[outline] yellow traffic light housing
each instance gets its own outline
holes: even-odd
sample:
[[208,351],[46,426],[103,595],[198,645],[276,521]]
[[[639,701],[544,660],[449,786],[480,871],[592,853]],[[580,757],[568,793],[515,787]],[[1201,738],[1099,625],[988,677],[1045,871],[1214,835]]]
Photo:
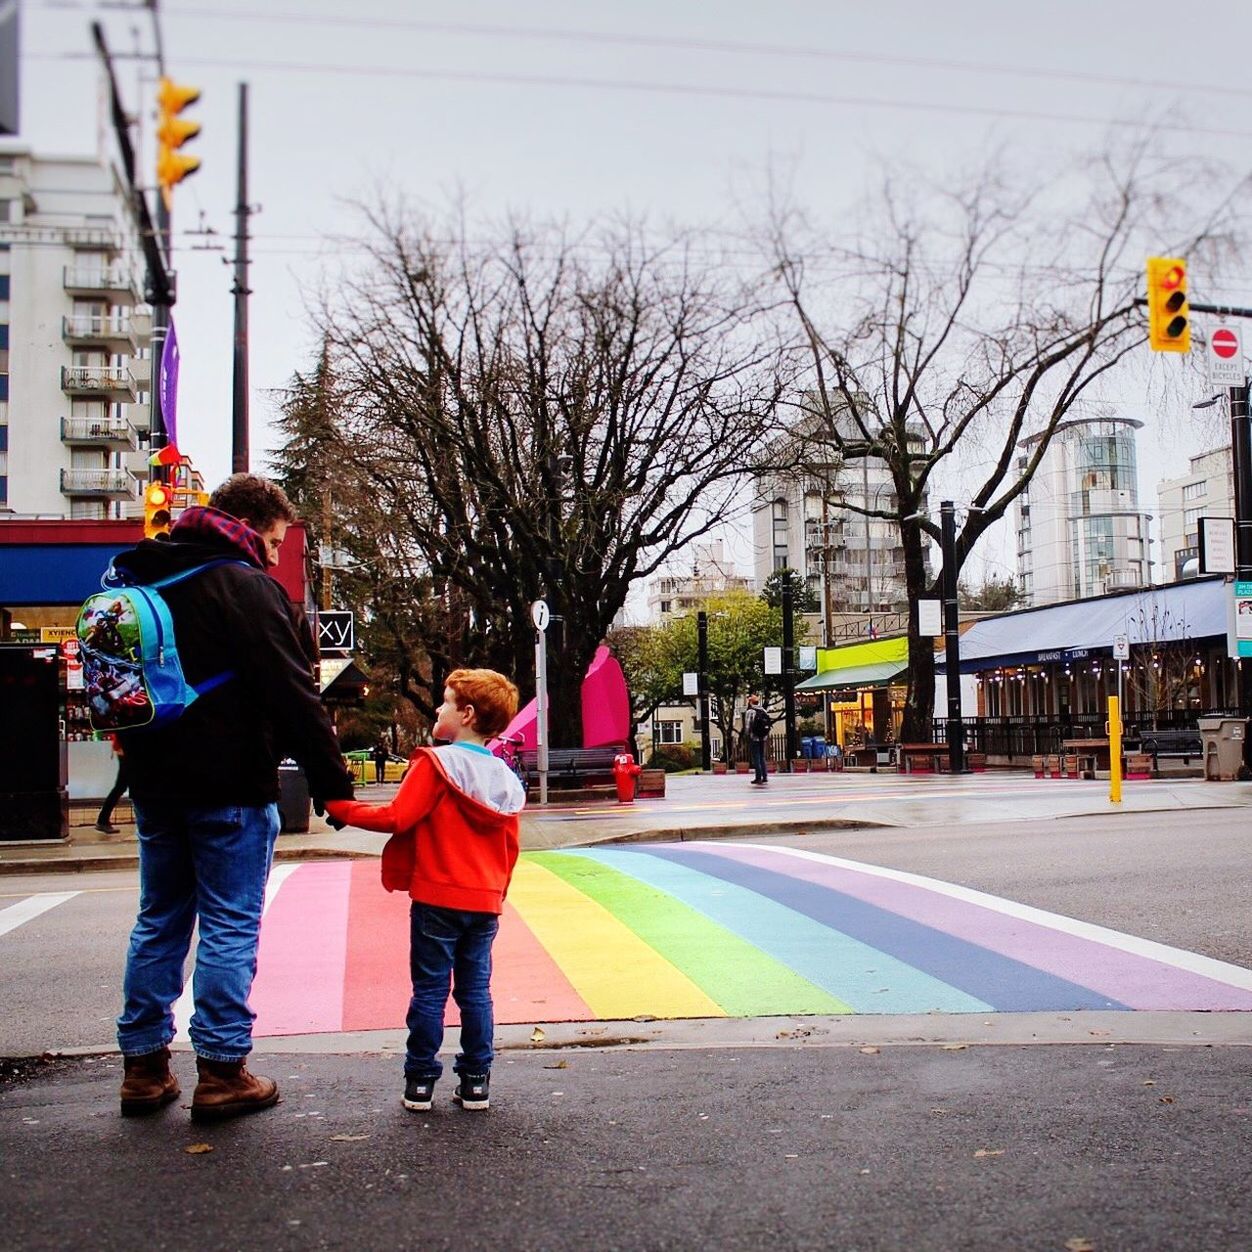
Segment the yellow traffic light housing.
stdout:
[[171,508],[173,503],[173,493],[166,484],[159,482],[151,482],[144,491],[144,538],[156,538],[168,535],[172,522]]
[[199,88],[180,85],[165,77],[160,79],[157,93],[158,119],[156,131],[157,141],[156,179],[167,201],[173,186],[200,168],[200,158],[181,153],[177,150],[200,133],[201,127],[198,122],[180,118],[178,114],[201,98]]
[[1150,257],[1147,261],[1147,290],[1149,325],[1149,347],[1155,351],[1186,353],[1190,351],[1190,313],[1187,294],[1187,264],[1184,258]]

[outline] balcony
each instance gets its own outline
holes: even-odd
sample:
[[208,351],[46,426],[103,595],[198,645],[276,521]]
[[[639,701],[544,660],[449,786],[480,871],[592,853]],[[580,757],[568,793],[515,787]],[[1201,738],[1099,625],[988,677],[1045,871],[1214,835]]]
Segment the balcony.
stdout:
[[136,451],[138,446],[137,431],[128,421],[110,418],[62,417],[61,422],[61,441],[68,446],[94,447],[122,451]]
[[73,296],[107,298],[116,303],[133,304],[139,301],[139,291],[133,275],[120,267],[79,265],[66,267],[64,271],[64,289]]
[[63,495],[74,497],[84,497],[134,501],[138,499],[138,481],[129,469],[61,469],[60,474],[60,488]]
[[129,315],[103,317],[93,314],[81,314],[64,317],[62,325],[63,340],[72,347],[103,348],[112,352],[130,355],[138,353],[138,337]]
[[63,391],[73,396],[91,396],[122,403],[134,403],[138,401],[139,386],[130,369],[125,366],[75,366],[61,368],[61,386]]

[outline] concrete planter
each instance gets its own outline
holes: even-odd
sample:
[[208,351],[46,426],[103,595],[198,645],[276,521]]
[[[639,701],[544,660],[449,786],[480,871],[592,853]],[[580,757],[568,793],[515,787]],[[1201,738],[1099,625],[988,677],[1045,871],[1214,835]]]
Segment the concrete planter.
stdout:
[[736,774],[747,775],[750,771],[750,765],[746,762],[740,761],[735,763],[735,770]]
[[727,763],[722,761],[712,761],[712,773],[715,775],[725,775],[728,771]]
[[666,788],[666,775],[663,769],[644,768],[639,775],[637,793],[640,796],[664,797]]

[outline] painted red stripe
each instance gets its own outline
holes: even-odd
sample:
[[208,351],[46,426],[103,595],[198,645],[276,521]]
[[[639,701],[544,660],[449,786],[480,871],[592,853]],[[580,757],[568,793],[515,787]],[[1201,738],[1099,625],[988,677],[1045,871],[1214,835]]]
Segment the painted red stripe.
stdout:
[[258,959],[258,973],[251,999],[258,1015],[254,1031],[257,1037],[340,1031],[343,1006],[343,973],[348,917],[349,862],[306,864],[296,869],[278,890],[263,920]]
[[381,885],[377,860],[352,861],[348,911],[348,940],[343,976],[343,1027],[344,1031],[391,1028],[403,1026],[411,993],[408,970],[409,922],[409,897],[404,893],[388,893]]

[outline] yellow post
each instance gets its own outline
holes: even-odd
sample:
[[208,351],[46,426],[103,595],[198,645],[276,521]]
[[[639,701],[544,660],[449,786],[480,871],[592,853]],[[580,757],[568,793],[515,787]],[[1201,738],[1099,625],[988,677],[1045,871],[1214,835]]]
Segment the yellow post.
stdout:
[[1122,727],[1120,713],[1120,699],[1111,695],[1108,699],[1108,725],[1110,744],[1110,783],[1109,798],[1112,803],[1121,803],[1122,763]]

